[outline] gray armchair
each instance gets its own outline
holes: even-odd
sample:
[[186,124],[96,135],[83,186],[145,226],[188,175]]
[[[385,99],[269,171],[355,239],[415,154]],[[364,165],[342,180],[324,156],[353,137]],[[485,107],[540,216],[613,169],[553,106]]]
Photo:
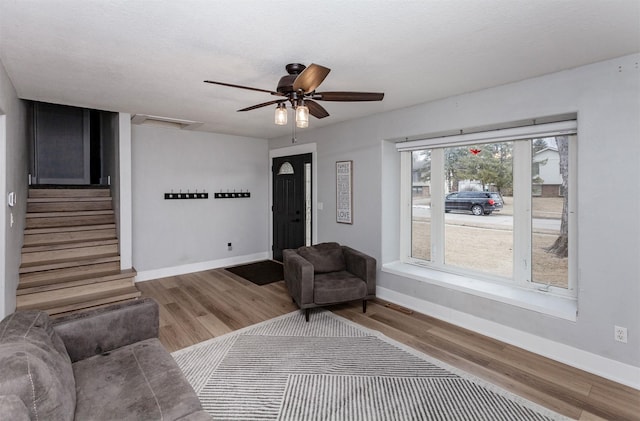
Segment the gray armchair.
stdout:
[[284,277],[286,286],[295,303],[305,311],[305,319],[309,322],[309,312],[311,308],[363,299],[363,312],[366,312],[366,301],[375,297],[376,281],[376,259],[346,246],[332,242],[294,249],[283,250]]

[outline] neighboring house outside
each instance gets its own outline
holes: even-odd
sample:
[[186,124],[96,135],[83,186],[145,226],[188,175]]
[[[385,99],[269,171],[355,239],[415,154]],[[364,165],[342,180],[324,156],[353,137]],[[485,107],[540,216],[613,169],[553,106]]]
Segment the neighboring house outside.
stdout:
[[562,178],[559,167],[559,154],[557,148],[553,147],[548,147],[535,153],[532,160],[533,161],[532,172],[533,183],[532,187],[534,196],[553,197],[562,196],[561,190]]

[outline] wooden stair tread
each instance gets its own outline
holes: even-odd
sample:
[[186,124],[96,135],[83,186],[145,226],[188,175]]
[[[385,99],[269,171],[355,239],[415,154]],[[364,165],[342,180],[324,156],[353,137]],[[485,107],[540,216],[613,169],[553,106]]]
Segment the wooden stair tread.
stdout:
[[41,234],[25,235],[23,243],[23,253],[26,247],[27,248],[31,249],[35,247],[61,245],[71,244],[92,241],[103,241],[115,239],[117,242],[117,234],[115,228],[111,229],[101,230],[95,230],[75,231]]
[[63,218],[76,217],[88,216],[109,215],[113,215],[115,211],[111,210],[91,210],[87,211],[70,211],[48,212],[27,213],[25,218],[55,218],[59,217]]
[[[69,298],[75,298],[83,296],[92,296],[96,294],[101,294],[116,290],[133,287],[133,283],[126,285],[122,285],[115,287],[111,283],[105,282],[103,283],[82,285],[48,291],[44,292],[19,296],[17,298],[17,306],[24,307],[31,307],[46,302],[58,303]],[[58,304],[51,304],[53,306]]]
[[65,226],[59,227],[37,228],[28,228],[24,230],[24,235],[44,234],[62,232],[80,231],[84,231],[115,228],[116,226],[114,222],[109,224],[96,225],[78,226]]
[[122,301],[126,299],[139,297],[141,293],[135,286],[121,288],[62,297],[60,298],[50,298],[45,301],[35,301],[20,305],[17,310],[31,310],[33,309],[44,310],[51,314],[69,311],[75,309],[90,307],[108,302],[113,302]]
[[60,268],[64,268],[78,266],[83,266],[95,263],[98,263],[114,261],[119,261],[120,257],[118,253],[109,254],[98,256],[93,256],[83,259],[78,258],[72,259],[63,259],[46,262],[42,262],[22,264],[20,267],[19,273],[25,273],[48,270]]
[[90,247],[105,245],[109,245],[118,244],[118,238],[107,239],[84,241],[71,241],[52,244],[46,244],[30,245],[22,247],[22,254],[29,253],[46,251],[61,250]]
[[51,264],[61,262],[66,262],[74,260],[83,260],[89,258],[104,256],[114,254],[118,254],[119,250],[118,241],[101,245],[97,245],[81,247],[67,247],[59,249],[21,253],[22,266],[27,267],[34,265],[45,264]]
[[109,188],[91,188],[75,189],[53,188],[55,189],[29,188],[28,198],[40,198],[47,197],[51,198],[56,197],[92,197],[99,196],[110,197],[111,193]]
[[125,271],[117,270],[107,270],[63,276],[53,276],[50,278],[40,278],[32,279],[20,278],[17,289],[17,292],[20,296],[26,292],[19,292],[22,290],[26,290],[53,285],[78,282],[94,279],[101,279],[113,276],[126,275]]
[[109,196],[100,196],[94,197],[88,196],[86,197],[31,197],[27,198],[27,203],[45,203],[68,202],[111,202],[112,198]]
[[25,288],[55,283],[59,282],[74,281],[85,279],[95,276],[103,276],[120,272],[121,271],[119,258],[118,260],[95,263],[91,263],[84,265],[61,268],[47,270],[22,273],[19,276],[19,284]]
[[121,280],[127,280],[133,285],[133,279],[136,275],[136,271],[131,269],[127,270],[106,272],[87,277],[77,277],[77,279],[56,279],[46,283],[35,284],[23,283],[19,283],[16,293],[17,296],[40,293],[42,292],[93,284],[104,282],[109,282]]

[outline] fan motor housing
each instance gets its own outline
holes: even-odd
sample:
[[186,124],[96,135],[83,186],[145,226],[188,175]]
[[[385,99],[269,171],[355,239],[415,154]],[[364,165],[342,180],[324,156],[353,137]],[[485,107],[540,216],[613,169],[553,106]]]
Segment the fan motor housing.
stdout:
[[288,94],[293,92],[293,86],[294,82],[297,77],[306,67],[305,65],[298,63],[292,63],[285,66],[288,75],[281,77],[278,83],[277,88],[277,92]]

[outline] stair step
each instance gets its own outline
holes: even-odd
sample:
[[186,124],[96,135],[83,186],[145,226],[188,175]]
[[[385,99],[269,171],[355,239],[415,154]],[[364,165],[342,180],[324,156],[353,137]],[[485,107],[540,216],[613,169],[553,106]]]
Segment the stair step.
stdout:
[[43,245],[48,245],[65,244],[83,241],[96,241],[101,240],[116,239],[116,230],[114,226],[113,228],[103,229],[90,229],[52,232],[48,233],[27,233],[25,230],[24,241],[24,247],[31,247]]
[[102,210],[112,210],[111,198],[100,198],[100,200],[80,201],[58,201],[36,202],[30,202],[35,199],[30,199],[27,208],[27,213],[38,213],[61,212],[83,211]]
[[22,255],[29,253],[49,251],[54,251],[79,248],[92,247],[104,245],[109,245],[118,244],[118,240],[115,238],[109,238],[107,239],[65,242],[58,244],[44,244],[23,246],[22,251]]
[[106,272],[102,274],[97,274],[90,277],[81,279],[60,281],[56,280],[54,282],[35,286],[25,287],[21,282],[18,286],[16,296],[39,293],[60,289],[105,282],[116,282],[119,288],[121,286],[133,285],[133,279],[136,274],[136,270],[126,270],[122,271]]
[[109,188],[80,188],[76,189],[70,188],[53,188],[49,189],[33,188],[29,188],[29,198],[41,198],[64,197],[101,197],[110,196],[111,192]]
[[110,189],[101,187],[71,186],[36,186],[29,189],[18,290],[16,291],[17,309],[42,309],[53,315],[139,298],[140,294],[134,284],[135,270],[120,271],[119,246]]
[[20,274],[51,270],[55,269],[70,268],[95,264],[99,263],[116,262],[120,263],[120,254],[114,253],[101,256],[91,256],[90,258],[82,259],[72,259],[49,262],[40,262],[33,264],[22,264],[19,270]]
[[115,229],[116,226],[115,223],[108,223],[108,224],[85,226],[65,226],[59,227],[39,228],[25,229],[25,235],[58,233],[72,232],[93,230],[104,229]]
[[[23,251],[22,256],[22,265],[27,266],[34,264],[54,263],[60,261],[67,261],[71,259],[83,259],[95,256],[102,256],[110,254],[117,254],[119,249],[117,240],[107,240],[103,242],[98,242],[93,246],[94,242],[77,243],[70,247],[66,247],[69,245],[48,246],[36,247],[46,249],[39,251]],[[54,248],[48,250],[47,248]]]
[[18,288],[30,288],[55,283],[71,282],[90,278],[94,276],[99,277],[120,272],[120,262],[117,260],[101,263],[97,263],[80,266],[78,266],[25,273],[20,274],[19,279],[19,284]]
[[[63,216],[44,216],[49,215],[53,213],[37,214],[27,214],[26,223],[26,229],[32,229],[62,227],[85,226],[108,224],[114,223],[114,216],[113,211],[95,211],[91,212],[71,212]],[[39,215],[36,217],[33,215]]]
[[[82,309],[136,298],[140,297],[141,293],[135,286],[129,286],[115,289],[87,291],[77,291],[72,295],[63,295],[52,297],[58,291],[51,291],[44,293],[45,297],[41,301],[31,300],[24,302],[17,306],[17,310],[22,310],[37,309],[46,311],[50,315]],[[86,286],[81,287],[76,287],[81,289]],[[21,296],[25,298],[30,296]]]
[[114,215],[114,210],[97,210],[95,211],[68,211],[70,212],[62,211],[50,212],[30,213],[26,213],[26,219],[39,218],[76,217],[96,216],[103,215]]

